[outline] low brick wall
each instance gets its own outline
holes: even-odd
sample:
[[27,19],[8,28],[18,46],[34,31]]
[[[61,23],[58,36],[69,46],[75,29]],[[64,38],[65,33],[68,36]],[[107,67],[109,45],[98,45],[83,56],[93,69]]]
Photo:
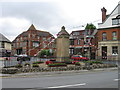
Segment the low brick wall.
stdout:
[[11,74],[20,73],[35,72],[50,72],[59,71],[63,71],[78,70],[91,70],[92,69],[103,68],[116,67],[116,65],[108,64],[93,64],[88,66],[84,65],[70,65],[63,67],[29,67],[15,68],[2,68],[0,71],[1,73],[6,74]]

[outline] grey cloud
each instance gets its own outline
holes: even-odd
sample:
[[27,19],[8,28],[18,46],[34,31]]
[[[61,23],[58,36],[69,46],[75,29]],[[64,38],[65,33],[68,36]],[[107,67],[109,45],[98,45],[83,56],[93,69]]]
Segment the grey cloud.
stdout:
[[5,17],[13,17],[20,18],[24,18],[39,26],[41,26],[43,28],[49,28],[53,25],[60,24],[62,22],[64,22],[64,18],[63,18],[60,16],[62,12],[60,12],[59,5],[58,7],[56,3],[48,2],[47,3],[43,2],[18,2],[11,3],[5,2],[7,3],[2,3],[2,16]]

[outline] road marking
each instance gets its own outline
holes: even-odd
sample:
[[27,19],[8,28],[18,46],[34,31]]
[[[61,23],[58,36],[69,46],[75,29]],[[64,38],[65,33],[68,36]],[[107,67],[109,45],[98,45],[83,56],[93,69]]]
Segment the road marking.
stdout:
[[69,85],[60,86],[48,87],[46,88],[62,88],[75,86],[79,86],[86,85],[86,83],[81,83],[83,84],[79,84]]
[[120,79],[114,79],[114,81],[119,81]]

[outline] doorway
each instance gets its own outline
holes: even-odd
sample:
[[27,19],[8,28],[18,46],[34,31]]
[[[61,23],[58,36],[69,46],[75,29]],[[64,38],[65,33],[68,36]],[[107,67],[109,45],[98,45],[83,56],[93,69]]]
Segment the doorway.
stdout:
[[22,53],[22,48],[18,49],[16,49],[17,53],[17,55],[23,54]]
[[102,49],[102,59],[107,59],[107,46],[103,46]]

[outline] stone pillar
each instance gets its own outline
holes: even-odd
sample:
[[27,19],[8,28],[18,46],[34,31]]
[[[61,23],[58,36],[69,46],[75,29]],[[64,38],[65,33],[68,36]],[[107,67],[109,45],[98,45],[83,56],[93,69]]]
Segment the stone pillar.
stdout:
[[56,51],[57,61],[65,61],[68,57],[69,59],[69,45],[70,41],[69,40],[69,33],[66,31],[64,25],[61,29],[61,31],[57,34],[56,45]]

